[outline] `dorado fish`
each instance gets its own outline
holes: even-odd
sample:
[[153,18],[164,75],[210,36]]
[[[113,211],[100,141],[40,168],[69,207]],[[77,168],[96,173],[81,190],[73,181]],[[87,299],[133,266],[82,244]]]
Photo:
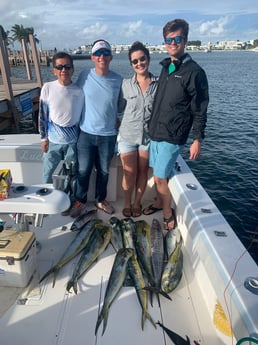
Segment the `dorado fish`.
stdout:
[[190,337],[186,336],[186,340],[176,333],[167,328],[159,322],[156,323],[166,332],[169,337],[173,342],[176,345],[191,345],[190,342],[189,338]]
[[121,229],[121,222],[118,218],[113,216],[109,219],[108,224],[110,224],[112,228],[112,232],[111,243],[116,253],[119,249],[120,249],[124,247],[123,245],[123,241]]
[[163,295],[165,297],[171,300],[170,296],[163,291],[162,291],[160,287],[161,283],[161,278],[164,266],[164,254],[165,256],[164,247],[164,241],[163,232],[160,224],[158,220],[154,218],[152,222],[151,231],[151,255],[153,271],[154,279],[154,286],[145,288],[156,293],[158,301],[159,307],[160,305],[159,293]]
[[96,224],[100,224],[104,221],[97,219],[88,222],[81,230],[76,236],[67,248],[60,259],[50,270],[46,272],[40,280],[40,282],[44,280],[46,277],[52,273],[54,274],[53,283],[52,287],[54,287],[57,275],[60,269],[70,261],[83,250],[87,243],[88,243],[90,236],[94,230]]
[[135,223],[131,218],[125,218],[121,220],[121,230],[124,248],[131,248],[135,249],[135,247],[133,239],[134,234],[136,230]]
[[147,297],[147,292],[145,289],[145,283],[140,266],[137,259],[136,253],[134,250],[132,255],[128,262],[128,270],[131,277],[134,283],[134,285],[137,295],[140,304],[142,309],[142,314],[141,323],[142,331],[144,328],[145,320],[148,319],[153,325],[156,329],[156,325],[149,313],[147,309],[148,298]]
[[135,251],[131,248],[122,248],[124,249],[119,249],[116,255],[107,286],[104,298],[104,302],[100,313],[98,317],[95,329],[95,334],[96,336],[99,326],[103,320],[103,328],[102,335],[104,334],[107,324],[108,316],[110,307],[121,288],[125,279],[127,272],[127,267],[128,261]]
[[151,255],[151,228],[147,222],[143,220],[140,220],[135,222],[136,228],[136,230],[134,234],[134,242],[138,258],[141,266],[144,271],[151,286],[155,286],[154,276],[153,271]]
[[177,226],[173,231],[169,231],[166,233],[165,240],[165,250],[166,260],[168,260],[168,259],[176,247],[176,243],[180,240],[180,237],[181,235],[179,230]]
[[90,220],[98,218],[97,217],[97,211],[98,210],[94,209],[82,214],[75,219],[71,226],[70,230],[73,231],[78,231],[82,229]]
[[152,263],[154,278],[155,286],[158,287],[160,286],[162,271],[163,273],[164,261],[164,243],[163,232],[161,228],[161,226],[158,220],[157,219],[153,219],[151,229],[151,253]]
[[182,248],[181,250],[183,240],[181,234],[180,237],[178,241],[176,242],[176,246],[174,250],[170,256],[167,263],[164,268],[162,275],[161,282],[161,288],[163,292],[170,293],[176,288],[180,281],[182,276],[183,264],[183,257]]
[[81,256],[75,268],[72,276],[67,285],[66,291],[67,289],[68,293],[72,287],[76,295],[78,290],[77,285],[78,280],[82,275],[82,274],[86,272],[90,267],[104,251],[108,245],[110,241],[112,233],[112,227],[105,225],[97,224],[86,246],[83,251]]

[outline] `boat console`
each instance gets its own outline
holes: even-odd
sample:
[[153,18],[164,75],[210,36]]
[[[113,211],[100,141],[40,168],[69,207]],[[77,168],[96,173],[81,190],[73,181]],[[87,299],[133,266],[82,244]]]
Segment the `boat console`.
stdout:
[[21,230],[28,229],[29,219],[33,218],[34,226],[38,227],[42,227],[44,215],[57,214],[69,208],[70,204],[69,196],[65,193],[59,190],[54,189],[52,185],[48,184],[27,186],[19,184],[12,184],[10,189],[9,198],[0,201],[0,213],[14,214],[15,221],[19,226]]

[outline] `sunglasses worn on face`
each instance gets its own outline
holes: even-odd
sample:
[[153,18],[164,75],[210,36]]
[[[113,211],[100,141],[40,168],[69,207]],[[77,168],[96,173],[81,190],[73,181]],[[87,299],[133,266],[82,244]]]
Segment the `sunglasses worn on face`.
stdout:
[[180,42],[185,38],[182,36],[177,36],[173,37],[169,37],[165,38],[165,43],[169,45],[172,44],[173,40],[176,44],[182,43]]
[[111,56],[111,51],[109,50],[99,50],[94,53],[92,54],[95,56],[100,57],[102,55],[106,57],[109,56]]
[[62,64],[55,66],[54,68],[60,71],[62,71],[63,67],[65,70],[69,70],[73,68],[72,67],[70,64],[60,65]]
[[144,62],[146,60],[146,56],[143,56],[138,59],[135,59],[130,62],[134,65],[135,65],[139,62]]

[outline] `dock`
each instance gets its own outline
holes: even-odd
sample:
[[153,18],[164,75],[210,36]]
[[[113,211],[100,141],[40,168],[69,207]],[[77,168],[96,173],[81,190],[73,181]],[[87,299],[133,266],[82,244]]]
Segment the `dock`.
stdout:
[[[10,66],[12,67],[24,65],[25,67],[26,63],[26,62],[22,53],[22,51],[10,51],[8,55],[8,61]],[[40,65],[49,67],[51,63],[52,59],[52,57],[48,51],[42,51],[40,49],[38,53],[39,57],[39,61]],[[33,58],[31,52],[29,52],[29,60],[30,64],[34,64]]]
[[[20,122],[25,118],[29,116],[33,118],[37,118],[39,107],[39,99],[41,88],[43,84],[41,75],[39,53],[38,53],[33,35],[30,35],[31,58],[29,56],[27,46],[23,39],[22,45],[23,47],[23,55],[27,72],[28,80],[25,79],[15,78],[11,76],[8,53],[1,36],[0,39],[0,71],[1,69],[0,78],[0,134],[7,133],[8,131],[11,133],[20,133]],[[32,58],[36,74],[36,81],[32,81],[31,70],[31,60]]]

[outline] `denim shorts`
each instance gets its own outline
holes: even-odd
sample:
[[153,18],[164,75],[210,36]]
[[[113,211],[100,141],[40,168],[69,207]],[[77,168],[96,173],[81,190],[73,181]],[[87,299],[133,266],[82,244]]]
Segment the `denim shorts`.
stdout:
[[157,177],[162,179],[171,178],[174,174],[174,169],[177,158],[184,146],[182,145],[172,144],[164,141],[160,142],[155,141],[151,141],[150,146],[150,155],[149,164],[153,169],[153,175]]
[[135,151],[148,151],[149,149],[149,144],[147,145],[143,145],[135,144],[123,141],[119,142],[118,143],[118,153],[121,154],[127,153]]

